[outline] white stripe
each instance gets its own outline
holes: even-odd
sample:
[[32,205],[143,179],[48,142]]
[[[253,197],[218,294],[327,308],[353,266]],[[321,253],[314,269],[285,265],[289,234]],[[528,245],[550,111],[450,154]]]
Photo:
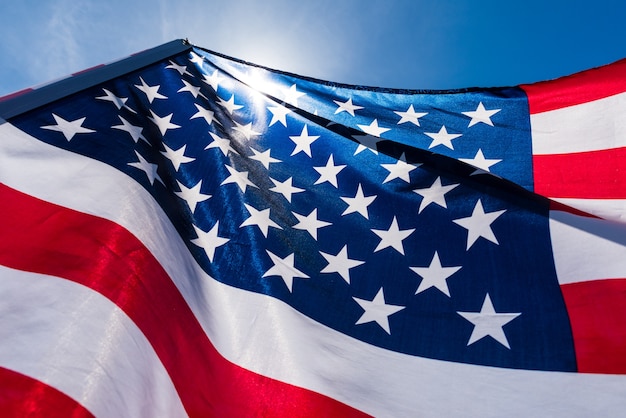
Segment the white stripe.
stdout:
[[575,215],[567,212],[557,211],[551,211],[549,223],[556,270],[559,283],[563,284],[602,279],[626,278],[626,225],[612,221]]
[[217,311],[228,312],[229,305],[236,301],[239,308],[236,316],[215,335],[218,350],[233,361],[251,370],[329,395],[377,417],[433,417],[458,416],[468,417],[537,416],[622,416],[626,403],[626,376],[612,375],[589,375],[568,373],[528,371],[477,366],[420,358],[384,350],[356,340],[322,326],[308,318],[297,314],[284,304],[261,295],[239,292],[231,288],[225,288],[220,297],[212,300]]
[[[322,393],[376,416],[517,416],[621,415],[626,407],[626,376],[614,376],[513,370],[467,365],[417,358],[373,347],[325,327],[300,314],[278,300],[221,284],[203,275],[182,242],[149,195],[128,178],[110,167],[61,151],[52,151],[50,158],[42,158],[50,147],[15,133],[12,128],[0,128],[0,179],[10,186],[85,212],[95,213],[122,224],[146,243],[174,280],[217,349],[228,359],[245,368],[273,378]],[[22,156],[33,152],[37,164],[29,164],[30,159]]]
[[531,115],[531,122],[533,154],[539,155],[572,153],[626,147],[626,92],[610,97],[578,105]]
[[585,199],[563,198],[555,198],[551,199],[571,207],[604,219],[626,223],[626,200],[622,199]]
[[182,404],[169,377],[149,343],[130,319],[113,303],[101,295],[77,283],[49,276],[24,272],[0,266],[0,365],[38,380],[63,392],[99,417],[186,416]]

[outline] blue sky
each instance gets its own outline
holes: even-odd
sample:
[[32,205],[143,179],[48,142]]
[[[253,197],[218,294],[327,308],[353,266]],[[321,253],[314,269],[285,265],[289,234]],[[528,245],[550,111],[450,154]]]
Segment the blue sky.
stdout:
[[440,89],[515,85],[553,78],[626,58],[626,2],[622,0],[570,1],[530,0],[519,1],[465,0],[327,0],[307,1],[273,0],[256,1],[248,0],[165,0],[153,1],[111,0],[103,1],[59,0],[3,1],[0,7],[0,96],[53,80],[94,65],[110,62],[142,50],[179,38],[187,38],[193,43],[211,50],[281,70],[333,81],[385,87],[424,89]]

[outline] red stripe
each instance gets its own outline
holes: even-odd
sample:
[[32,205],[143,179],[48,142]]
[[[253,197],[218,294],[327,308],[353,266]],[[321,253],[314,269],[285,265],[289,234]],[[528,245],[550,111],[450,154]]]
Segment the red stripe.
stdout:
[[129,316],[147,337],[169,374],[190,416],[290,416],[364,416],[361,412],[320,394],[274,380],[246,370],[225,360],[212,345],[180,293],[158,262],[139,240],[122,227],[110,221],[45,202],[0,184],[0,263],[13,268],[61,277],[87,286],[110,299]]
[[33,89],[31,88],[28,88],[3,96],[0,97],[0,102],[6,101],[22,95],[29,92],[33,91]]
[[626,91],[626,59],[608,65],[554,80],[519,86],[527,93],[530,113],[534,114],[558,109],[608,97]]
[[74,418],[94,416],[80,404],[58,390],[39,381],[14,371],[0,367],[0,410],[3,417],[70,417]]
[[601,219],[597,216],[592,214],[573,207],[569,206],[557,201],[551,200],[549,202],[549,207],[550,211],[555,211],[566,212],[574,215],[592,218]]
[[73,76],[75,76],[89,72],[95,69],[100,68],[105,66],[105,64],[99,64],[85,69],[75,73],[70,74]]
[[573,283],[561,286],[571,323],[579,372],[592,373],[626,374],[626,279],[612,279]]
[[535,185],[535,192],[548,197],[561,198],[620,199],[626,198],[626,170],[623,165],[626,158],[626,148],[616,148],[612,149],[568,154],[538,155],[533,156],[533,170]]

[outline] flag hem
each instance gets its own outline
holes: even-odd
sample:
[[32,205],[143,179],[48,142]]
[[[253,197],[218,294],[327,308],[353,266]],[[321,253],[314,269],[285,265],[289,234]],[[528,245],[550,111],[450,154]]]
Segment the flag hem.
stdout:
[[0,99],[0,123],[19,115],[59,99],[136,70],[160,60],[194,48],[190,43],[182,39],[178,39],[138,53],[109,64],[97,66],[91,69],[74,74],[55,82],[37,88],[23,90],[17,94],[11,94]]

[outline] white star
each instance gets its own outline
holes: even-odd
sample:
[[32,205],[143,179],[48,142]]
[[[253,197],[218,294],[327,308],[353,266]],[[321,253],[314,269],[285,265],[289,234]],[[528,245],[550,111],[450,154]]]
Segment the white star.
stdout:
[[295,262],[293,253],[283,259],[266,250],[274,265],[269,270],[264,273],[263,277],[279,276],[284,282],[290,292],[292,292],[293,282],[293,278],[298,278],[309,279],[307,275],[295,268]]
[[157,172],[158,166],[157,164],[150,163],[141,155],[135,150],[135,153],[139,161],[132,163],[127,163],[127,165],[131,166],[143,171],[147,176],[151,185],[153,185],[155,179],[164,184],[163,180],[160,177]]
[[190,117],[190,120],[196,118],[204,118],[208,125],[211,125],[214,119],[214,112],[195,103],[194,104],[195,108],[196,106],[197,111],[194,115]]
[[346,112],[353,116],[355,116],[354,110],[364,109],[362,108],[364,107],[355,105],[352,102],[352,98],[349,98],[346,102],[342,102],[335,100],[334,101],[338,106],[338,107],[335,112],[335,114],[337,114],[345,111]]
[[127,132],[131,137],[136,144],[140,138],[141,139],[148,143],[150,142],[142,135],[143,128],[139,126],[135,126],[131,124],[122,117],[118,115],[118,117],[121,121],[123,125],[118,125],[112,126],[112,129],[116,129]]
[[245,125],[243,125],[235,121],[234,122],[236,126],[232,127],[233,130],[238,132],[242,134],[247,140],[250,140],[252,136],[257,136],[261,134],[261,132],[254,131],[252,128],[252,122],[249,123]]
[[507,210],[503,210],[485,213],[480,198],[474,208],[471,216],[454,220],[452,221],[468,230],[467,246],[465,250],[469,250],[474,243],[481,237],[482,237],[496,244],[499,244],[491,228],[491,224],[501,215]]
[[219,221],[217,221],[215,225],[207,232],[204,231],[194,225],[193,226],[198,238],[190,240],[192,243],[202,248],[205,252],[210,262],[213,262],[215,251],[218,247],[225,245],[230,239],[218,236]]
[[211,195],[201,193],[202,181],[201,179],[197,184],[190,188],[188,188],[183,184],[177,180],[178,185],[181,190],[180,192],[174,192],[177,196],[186,201],[192,213],[195,212],[195,209],[198,203],[205,201],[212,197]]
[[401,156],[395,164],[381,164],[382,167],[389,171],[388,175],[383,182],[383,184],[395,179],[398,178],[410,184],[410,172],[414,170],[422,164],[413,165],[415,164],[407,164],[404,152]]
[[117,97],[117,96],[108,90],[103,88],[103,90],[105,94],[105,96],[96,97],[96,99],[112,102],[116,107],[119,110],[123,107],[127,109],[133,113],[137,113],[135,111],[130,108],[126,105],[128,98]]
[[244,107],[243,105],[236,105],[234,102],[234,93],[228,101],[223,100],[223,99],[218,97],[218,104],[223,107],[226,111],[228,111],[230,115],[233,115],[234,111],[240,109]]
[[491,120],[491,116],[499,112],[501,109],[486,110],[482,102],[479,102],[476,111],[461,112],[466,116],[471,117],[468,127],[470,127],[479,123],[484,123],[490,126],[494,126]]
[[356,149],[354,155],[356,155],[363,151],[367,149],[376,155],[378,155],[377,147],[377,143],[381,141],[381,138],[371,135],[353,135],[353,138],[359,142],[359,144]]
[[353,298],[361,307],[364,311],[364,312],[354,325],[357,325],[371,322],[375,322],[380,326],[389,334],[391,334],[389,323],[389,316],[406,308],[403,306],[387,304],[384,297],[383,288],[381,287],[375,297],[370,301],[354,297]]
[[272,163],[278,163],[282,162],[282,161],[275,158],[271,157],[270,152],[271,150],[269,149],[263,152],[260,152],[255,149],[251,147],[249,148],[253,151],[254,155],[249,157],[251,159],[261,162],[266,169],[269,170],[269,165]]
[[287,103],[297,107],[298,106],[297,102],[298,98],[305,95],[306,94],[302,92],[298,92],[296,88],[296,84],[294,84],[288,89],[283,88],[284,100]]
[[374,119],[370,125],[363,125],[357,124],[357,126],[367,134],[376,137],[380,137],[381,134],[390,130],[391,129],[387,128],[379,127],[378,124],[377,119]]
[[212,148],[219,148],[222,152],[224,156],[228,156],[227,155],[229,151],[236,153],[236,151],[232,148],[230,144],[230,140],[226,138],[222,138],[212,132],[208,132],[214,140],[204,148],[206,150]]
[[447,267],[442,267],[437,251],[435,251],[432,261],[428,267],[410,267],[410,269],[420,276],[423,279],[415,293],[418,294],[432,287],[435,287],[447,296],[450,297],[450,293],[447,284],[447,279],[456,272],[461,269],[461,266]]
[[214,72],[209,76],[205,74],[203,76],[203,81],[207,84],[211,86],[216,93],[217,91],[219,86],[219,82],[223,80],[223,78],[218,77],[218,70],[214,70]]
[[44,129],[60,132],[62,133],[68,142],[77,134],[86,133],[92,133],[97,131],[89,129],[82,126],[83,122],[85,121],[86,117],[80,118],[73,121],[68,121],[60,117],[53,113],[52,115],[56,123],[56,125],[43,126],[40,128]]
[[325,268],[321,270],[321,273],[338,273],[350,285],[350,277],[349,270],[360,265],[364,264],[364,261],[349,259],[347,252],[347,245],[344,246],[337,255],[328,254],[320,251],[320,253],[326,260],[328,264]]
[[301,133],[299,136],[288,136],[296,145],[291,155],[291,156],[295,155],[300,152],[305,152],[310,158],[312,155],[310,145],[321,136],[310,136],[308,133],[308,128],[306,124],[305,124]]
[[270,178],[270,180],[274,183],[275,187],[269,189],[271,191],[282,194],[286,198],[289,203],[291,203],[292,194],[304,192],[306,190],[292,186],[292,177],[290,177],[283,182]]
[[159,91],[160,85],[150,86],[146,84],[144,80],[140,76],[141,85],[135,85],[136,88],[145,93],[150,104],[151,104],[154,99],[167,99],[167,97],[157,92]]
[[203,62],[203,57],[202,57],[194,52],[192,50],[190,53],[190,59],[189,57],[190,62],[191,62],[200,66],[202,66]]
[[355,197],[351,198],[347,197],[340,197],[344,202],[348,204],[348,208],[346,208],[342,214],[342,216],[352,213],[357,212],[367,219],[368,219],[368,206],[376,199],[376,195],[369,196],[365,197],[362,189],[361,184],[359,184]]
[[180,148],[178,150],[174,150],[169,147],[165,144],[163,144],[165,151],[161,151],[161,155],[162,154],[171,161],[176,171],[180,170],[179,169],[181,164],[195,161],[195,158],[188,157],[184,155],[186,149],[186,145],[184,145]]
[[181,81],[183,82],[184,86],[177,91],[177,93],[186,92],[190,92],[194,98],[197,98],[200,92],[200,87],[192,85],[192,84],[183,79]]
[[247,186],[252,186],[250,187],[259,188],[248,179],[248,172],[246,171],[238,172],[233,168],[225,164],[225,166],[231,175],[225,179],[220,185],[223,185],[231,183],[236,183],[240,188],[243,193],[245,193]]
[[480,148],[477,152],[475,157],[471,159],[463,158],[459,158],[460,161],[467,163],[479,169],[479,171],[475,171],[472,175],[486,172],[490,172],[490,167],[502,161],[501,159],[487,159],[485,158],[481,149]]
[[400,230],[395,215],[388,230],[376,230],[372,229],[371,231],[378,235],[381,240],[374,252],[376,252],[386,248],[391,247],[398,251],[400,254],[404,255],[403,241],[415,231],[415,229]]
[[317,220],[317,208],[315,208],[310,214],[306,216],[302,215],[292,212],[294,216],[298,219],[299,223],[293,226],[294,229],[305,230],[317,241],[317,230],[323,227],[328,226],[333,224],[328,222]]
[[180,126],[175,124],[171,123],[171,119],[173,115],[173,113],[163,117],[158,116],[154,111],[150,110],[151,116],[149,116],[149,119],[156,124],[160,131],[163,137],[167,131],[167,130],[180,128]]
[[192,76],[191,75],[186,69],[187,67],[184,65],[179,65],[170,60],[170,65],[169,65],[164,68],[169,69],[173,69],[177,71],[181,76],[185,74]]
[[277,122],[280,122],[283,126],[287,127],[286,115],[292,112],[292,110],[280,105],[270,106],[266,108],[271,112],[273,116],[269,124],[270,127]]
[[492,302],[487,292],[480,312],[456,312],[474,325],[471,335],[467,344],[468,346],[485,337],[490,336],[509,350],[510,346],[502,327],[518,317],[522,313],[497,313],[494,308]]
[[430,149],[438,145],[443,145],[453,150],[454,148],[451,141],[463,135],[459,134],[452,134],[448,133],[446,127],[442,126],[439,132],[435,133],[429,133],[425,132],[425,134],[433,139],[433,140],[429,146],[429,150]]
[[244,204],[250,215],[240,226],[240,228],[246,226],[258,226],[262,233],[267,238],[268,231],[270,226],[278,229],[282,229],[280,226],[270,219],[270,208],[265,209],[260,211],[249,205],[244,203]]
[[397,124],[402,124],[408,122],[412,123],[417,126],[420,126],[419,119],[420,118],[428,114],[428,113],[415,112],[413,105],[411,104],[406,112],[396,111],[393,112],[402,117]]
[[419,208],[418,213],[421,213],[429,204],[434,203],[444,208],[447,208],[447,206],[445,198],[445,194],[460,185],[458,184],[454,184],[443,186],[441,182],[441,178],[437,177],[431,186],[427,188],[412,190],[423,197]]
[[105,95],[106,96],[102,96],[96,97],[96,99],[101,100],[108,101],[114,104],[118,110],[119,110],[126,105],[125,104],[128,99],[129,98],[124,98],[118,97],[114,94],[108,90],[103,88]]
[[338,173],[346,167],[346,165],[335,165],[334,162],[333,156],[331,153],[325,167],[313,167],[320,175],[319,179],[313,184],[320,184],[325,182],[329,182],[331,184],[336,188],[338,187],[337,177]]

